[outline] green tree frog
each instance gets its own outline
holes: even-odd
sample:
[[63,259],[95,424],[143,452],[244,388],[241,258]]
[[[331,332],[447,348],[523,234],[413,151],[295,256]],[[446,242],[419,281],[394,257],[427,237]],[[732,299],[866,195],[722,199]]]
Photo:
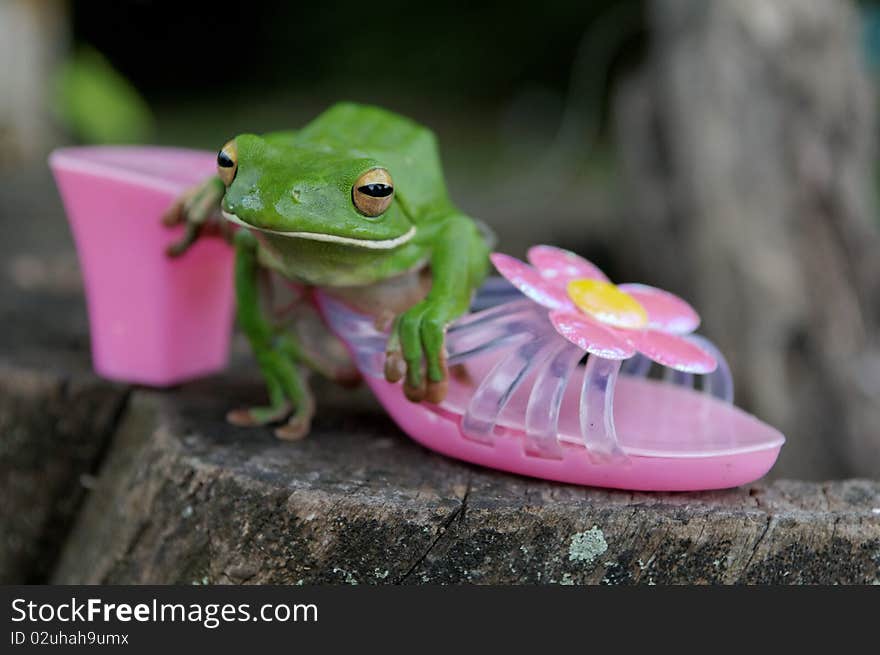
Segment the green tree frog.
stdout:
[[219,150],[217,174],[179,198],[164,216],[165,224],[185,223],[185,235],[169,249],[170,256],[182,255],[218,214],[240,228],[234,233],[237,320],[248,339],[267,386],[269,405],[229,412],[228,419],[237,425],[283,424],[275,432],[280,438],[297,439],[308,433],[315,406],[305,376],[315,361],[296,335],[273,324],[261,303],[258,280],[264,269],[337,297],[392,324],[386,355],[385,376],[392,383],[404,378],[404,391],[408,400],[438,402],[445,398],[448,374],[443,350],[446,325],[467,310],[474,290],[482,281],[488,269],[489,233],[452,204],[447,191],[434,135],[427,128],[380,108],[345,103],[334,105],[298,131],[238,135]]

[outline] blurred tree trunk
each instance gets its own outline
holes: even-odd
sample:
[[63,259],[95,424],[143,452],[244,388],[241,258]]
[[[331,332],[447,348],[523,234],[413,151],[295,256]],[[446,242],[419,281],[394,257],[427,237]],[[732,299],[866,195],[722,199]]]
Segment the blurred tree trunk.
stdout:
[[51,88],[51,77],[67,45],[67,4],[65,0],[0,0],[0,116],[0,167],[16,164],[21,161],[44,156],[50,145],[56,141],[50,108]]
[[816,0],[655,0],[651,8],[652,51],[643,70],[622,86],[617,97],[618,137],[633,206],[620,227],[629,268],[694,300],[704,318],[703,330],[729,355],[736,375],[738,402],[782,429],[788,437],[776,474],[813,478],[880,474],[880,238],[873,200],[875,147],[874,90],[862,67],[858,16],[851,2]]

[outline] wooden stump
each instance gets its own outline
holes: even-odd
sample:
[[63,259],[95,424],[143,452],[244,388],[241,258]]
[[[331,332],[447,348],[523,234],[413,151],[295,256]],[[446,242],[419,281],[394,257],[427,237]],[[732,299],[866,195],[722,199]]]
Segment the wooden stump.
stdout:
[[70,525],[91,481],[91,476],[108,442],[119,413],[124,405],[126,390],[88,376],[70,377],[0,362],[0,525],[0,583],[39,582],[46,579],[57,558]]
[[228,404],[255,395],[256,386],[216,377],[172,393],[135,392],[99,478],[68,541],[53,580],[62,583],[508,583],[862,583],[877,582],[880,569],[880,483],[862,480],[820,484],[785,482],[704,494],[650,494],[603,491],[530,480],[471,467],[430,453],[406,439],[366,396],[321,387],[322,403],[312,438],[300,443],[280,443],[266,430],[244,431],[225,425],[220,418]]

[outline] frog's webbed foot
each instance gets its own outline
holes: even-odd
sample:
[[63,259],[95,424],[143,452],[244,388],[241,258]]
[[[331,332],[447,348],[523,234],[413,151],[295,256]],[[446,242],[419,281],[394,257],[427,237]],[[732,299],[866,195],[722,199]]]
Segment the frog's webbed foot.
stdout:
[[386,349],[385,378],[390,382],[396,382],[404,378],[404,395],[412,402],[426,401],[438,404],[445,399],[448,389],[448,368],[446,360],[444,341],[448,313],[444,307],[424,301],[409,309],[397,319]]
[[309,401],[301,404],[295,413],[290,402],[283,402],[276,406],[255,407],[233,410],[227,413],[227,421],[231,424],[240,427],[254,427],[275,424],[285,421],[283,425],[278,426],[274,431],[276,437],[283,440],[294,441],[304,439],[311,430],[311,423],[314,413],[314,403]]
[[287,441],[297,441],[306,437],[309,433],[311,429],[311,423],[314,413],[314,408],[310,408],[312,409],[299,411],[293,414],[284,425],[277,427],[274,432],[275,436],[279,439]]
[[231,232],[228,224],[217,216],[225,188],[219,178],[215,176],[181,194],[162,216],[162,224],[171,227],[184,224],[184,233],[180,240],[170,245],[165,252],[173,258],[181,255],[203,234],[220,234],[228,239]]
[[269,425],[283,421],[292,413],[292,406],[289,402],[283,401],[277,405],[273,405],[230,410],[226,416],[226,420],[231,424],[240,427],[253,427]]
[[306,437],[311,429],[311,423],[315,413],[315,403],[314,398],[304,378],[301,382],[300,391],[294,401],[295,409],[284,424],[276,428],[274,433],[277,438],[288,441],[297,441]]
[[275,429],[275,435],[281,440],[298,440],[307,436],[315,410],[315,403],[307,382],[307,376],[303,369],[290,357],[283,347],[256,354],[266,383],[269,396],[269,404],[265,406],[233,410],[227,414],[227,421],[235,425],[245,427],[262,426],[287,421]]

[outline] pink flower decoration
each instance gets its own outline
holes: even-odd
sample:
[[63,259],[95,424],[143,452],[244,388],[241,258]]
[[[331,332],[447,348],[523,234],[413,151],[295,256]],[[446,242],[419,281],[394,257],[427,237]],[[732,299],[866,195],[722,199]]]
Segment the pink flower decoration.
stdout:
[[[638,352],[660,364],[680,371],[703,374],[713,371],[718,364],[713,357],[691,341],[681,336],[692,332],[699,326],[699,316],[687,302],[664,290],[641,284],[613,285],[598,267],[575,254],[555,247],[539,245],[527,251],[530,265],[500,253],[492,253],[491,259],[499,273],[533,301],[549,309],[549,318],[559,334],[587,352],[608,359],[626,359]],[[639,310],[636,316],[648,317],[641,327],[621,327],[621,322],[615,322],[615,312],[622,316],[620,307]],[[575,302],[579,285],[598,292],[588,298],[589,304]]]

